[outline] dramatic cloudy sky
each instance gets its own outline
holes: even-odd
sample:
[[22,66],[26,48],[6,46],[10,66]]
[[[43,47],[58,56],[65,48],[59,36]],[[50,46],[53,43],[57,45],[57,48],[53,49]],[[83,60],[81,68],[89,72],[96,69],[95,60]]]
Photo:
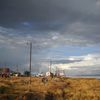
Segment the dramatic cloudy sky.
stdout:
[[49,59],[51,59],[53,64],[52,66],[54,69],[54,66],[64,69],[68,70],[66,71],[68,75],[85,75],[89,74],[90,75],[99,74],[100,72],[100,0],[0,0],[0,66],[9,66],[10,68],[15,70],[17,65],[19,65],[19,69],[22,71],[30,69],[29,68],[29,46],[27,42],[31,41],[33,45],[32,56],[32,70],[35,71],[45,71],[48,69],[49,63]]

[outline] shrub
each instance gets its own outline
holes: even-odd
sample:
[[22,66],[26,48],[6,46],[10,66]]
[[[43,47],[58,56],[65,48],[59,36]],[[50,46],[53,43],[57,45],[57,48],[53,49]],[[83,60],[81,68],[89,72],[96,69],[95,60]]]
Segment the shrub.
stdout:
[[4,86],[1,86],[0,89],[0,93],[3,94],[8,92],[9,88]]

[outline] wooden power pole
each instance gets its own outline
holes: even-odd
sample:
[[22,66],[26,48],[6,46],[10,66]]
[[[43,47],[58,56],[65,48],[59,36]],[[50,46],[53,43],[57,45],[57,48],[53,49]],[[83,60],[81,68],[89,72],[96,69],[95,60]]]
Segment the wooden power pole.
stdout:
[[30,42],[29,46],[30,44],[30,62],[29,66],[30,74],[30,85],[31,83],[31,68],[32,56],[32,42]]

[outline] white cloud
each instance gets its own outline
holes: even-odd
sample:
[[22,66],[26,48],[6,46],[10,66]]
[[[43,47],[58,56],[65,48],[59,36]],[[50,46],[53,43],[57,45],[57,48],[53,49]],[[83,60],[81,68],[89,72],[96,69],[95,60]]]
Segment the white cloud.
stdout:
[[[66,69],[70,70],[83,68],[87,69],[88,68],[92,69],[90,68],[94,66],[94,70],[97,66],[100,70],[100,54],[87,54],[89,55],[81,56],[72,56],[67,59],[72,61],[73,59],[74,62],[64,64],[60,63],[62,64],[53,64],[53,68],[55,66],[62,69]],[[81,61],[76,61],[79,60]]]

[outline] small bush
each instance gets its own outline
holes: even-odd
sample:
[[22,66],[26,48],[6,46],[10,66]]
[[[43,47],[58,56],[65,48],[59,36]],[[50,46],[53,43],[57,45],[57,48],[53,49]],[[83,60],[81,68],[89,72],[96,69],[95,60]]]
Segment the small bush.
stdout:
[[0,89],[0,94],[3,94],[8,92],[9,88],[4,86],[1,86]]

